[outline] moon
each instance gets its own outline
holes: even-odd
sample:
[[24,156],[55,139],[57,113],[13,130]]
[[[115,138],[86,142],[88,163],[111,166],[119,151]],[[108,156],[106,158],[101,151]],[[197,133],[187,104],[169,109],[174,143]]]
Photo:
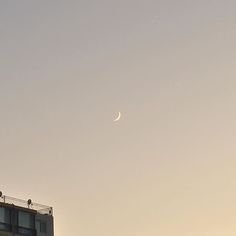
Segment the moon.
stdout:
[[119,121],[121,117],[121,112],[118,112],[118,114],[117,118],[112,121],[116,122]]

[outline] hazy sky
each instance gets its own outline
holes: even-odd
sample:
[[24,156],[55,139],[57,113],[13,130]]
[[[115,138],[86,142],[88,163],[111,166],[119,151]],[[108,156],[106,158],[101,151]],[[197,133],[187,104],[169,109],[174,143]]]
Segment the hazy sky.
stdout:
[[[182,0],[83,0],[53,0],[49,1],[25,0],[0,0],[0,158],[1,163],[0,180],[0,189],[4,194],[25,199],[31,198],[37,202],[54,206],[55,236],[209,236],[235,236],[236,230],[236,147],[235,143],[236,129],[236,25],[236,0],[200,0],[196,1]],[[119,122],[112,122],[120,110],[123,115]]]

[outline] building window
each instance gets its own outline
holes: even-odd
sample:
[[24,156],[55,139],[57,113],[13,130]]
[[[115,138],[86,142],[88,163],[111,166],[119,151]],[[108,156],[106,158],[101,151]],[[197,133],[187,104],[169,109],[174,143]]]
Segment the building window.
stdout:
[[6,223],[10,224],[10,210],[3,207],[0,207],[0,222],[2,223]]
[[37,232],[44,233],[48,232],[47,231],[47,225],[45,221],[37,220],[36,222],[36,226]]
[[18,226],[21,227],[30,229],[34,229],[35,227],[34,219],[34,215],[27,212],[19,211],[18,214]]
[[2,207],[0,207],[0,230],[9,231],[10,231],[11,216],[10,211],[9,209]]

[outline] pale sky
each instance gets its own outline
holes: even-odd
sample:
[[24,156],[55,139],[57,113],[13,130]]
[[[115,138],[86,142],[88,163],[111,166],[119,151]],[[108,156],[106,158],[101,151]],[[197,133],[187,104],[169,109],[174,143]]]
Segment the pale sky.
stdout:
[[[86,236],[236,236],[236,144],[236,68],[236,0],[200,0],[196,1],[182,0],[96,0],[92,1],[70,0],[0,0],[0,156],[1,160],[0,189],[4,194],[54,206],[55,236],[79,235]],[[113,122],[119,111],[123,114],[119,122]]]

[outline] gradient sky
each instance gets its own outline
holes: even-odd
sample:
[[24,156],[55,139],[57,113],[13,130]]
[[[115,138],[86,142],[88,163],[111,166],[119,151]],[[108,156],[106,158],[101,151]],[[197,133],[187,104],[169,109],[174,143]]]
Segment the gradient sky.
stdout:
[[[31,198],[36,202],[54,206],[55,236],[87,236],[236,236],[236,147],[235,143],[236,121],[236,0],[200,0],[196,1],[182,0],[93,0],[53,0],[49,1],[15,0],[0,0],[0,159],[1,163],[0,180],[0,189],[4,194],[25,199]],[[122,119],[116,123],[112,121],[120,110],[123,114]]]

